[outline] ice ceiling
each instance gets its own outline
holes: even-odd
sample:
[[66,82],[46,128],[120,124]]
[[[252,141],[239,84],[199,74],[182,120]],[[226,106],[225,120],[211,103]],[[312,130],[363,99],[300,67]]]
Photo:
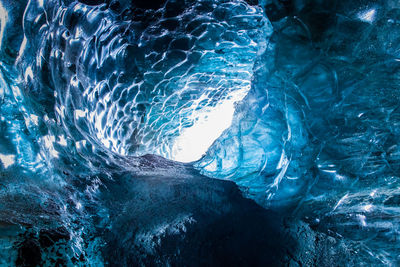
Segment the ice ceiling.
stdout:
[[22,1],[0,0],[0,204],[0,265],[34,266],[39,265],[115,265],[119,266],[164,265],[252,265],[335,266],[384,265],[395,266],[399,264],[400,160],[400,5],[397,1],[243,0],[58,0]]

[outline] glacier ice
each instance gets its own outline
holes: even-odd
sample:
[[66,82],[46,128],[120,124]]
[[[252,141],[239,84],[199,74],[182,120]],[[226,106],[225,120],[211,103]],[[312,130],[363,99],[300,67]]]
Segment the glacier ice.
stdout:
[[[79,133],[72,134],[75,141],[89,139],[120,155],[158,154],[170,159],[183,158],[178,154],[185,148],[175,142],[189,128],[198,126],[208,114],[225,102],[242,98],[250,88],[253,62],[257,54],[263,50],[266,35],[272,30],[262,15],[262,9],[248,5],[241,1],[217,4],[212,1],[199,1],[178,5],[172,1],[167,3],[164,9],[142,11],[100,6],[88,6],[78,2],[65,6],[52,6],[54,24],[46,29],[47,20],[33,3],[24,16],[26,28],[41,29],[40,35],[25,30],[28,45],[34,51],[31,55],[26,47],[21,57],[22,67],[25,71],[25,82],[34,96],[39,99],[45,97],[54,101],[47,114],[60,122],[67,131],[75,124]],[[52,80],[33,80],[27,70],[37,73],[51,73]],[[207,145],[199,153],[197,159],[206,151]],[[29,35],[36,36],[28,39]]]
[[60,0],[22,1],[0,0],[0,265],[34,266],[38,265],[85,266],[177,265],[336,266],[382,265],[393,266],[400,264],[399,245],[400,97],[399,62],[400,4],[395,1],[373,0],[352,1],[288,0],[153,0]]

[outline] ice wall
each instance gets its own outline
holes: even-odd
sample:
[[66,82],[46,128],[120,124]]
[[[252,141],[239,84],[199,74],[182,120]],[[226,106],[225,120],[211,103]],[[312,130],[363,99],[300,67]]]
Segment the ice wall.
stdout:
[[0,7],[0,130],[0,247],[0,264],[23,264],[108,265],[118,261],[120,265],[141,264],[187,265],[192,262],[226,264],[237,262],[265,265],[398,265],[399,145],[399,4],[395,1],[261,1],[193,1],[30,1],[26,3],[3,0]]

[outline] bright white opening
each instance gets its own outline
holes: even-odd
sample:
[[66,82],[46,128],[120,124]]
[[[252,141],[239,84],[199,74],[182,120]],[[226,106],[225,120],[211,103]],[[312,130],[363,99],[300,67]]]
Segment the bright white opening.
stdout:
[[[233,116],[235,109],[235,103],[242,100],[249,90],[249,88],[245,88],[245,89],[234,91],[229,96],[214,107],[206,108],[194,113],[192,116],[193,119],[197,118],[197,120],[193,126],[188,128],[183,129],[179,137],[176,138],[172,148],[172,159],[181,162],[192,162],[198,160],[206,153],[208,149],[213,143],[222,133],[226,129],[231,125]],[[203,101],[202,97],[198,102]]]

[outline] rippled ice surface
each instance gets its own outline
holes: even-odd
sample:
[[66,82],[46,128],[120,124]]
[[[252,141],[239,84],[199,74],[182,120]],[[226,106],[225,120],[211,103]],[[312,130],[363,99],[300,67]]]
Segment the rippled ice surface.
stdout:
[[62,0],[22,1],[0,0],[0,265],[49,266],[215,265],[363,266],[400,264],[399,222],[400,202],[399,178],[400,166],[400,64],[400,5],[395,1],[321,1],[161,0],[154,1]]

